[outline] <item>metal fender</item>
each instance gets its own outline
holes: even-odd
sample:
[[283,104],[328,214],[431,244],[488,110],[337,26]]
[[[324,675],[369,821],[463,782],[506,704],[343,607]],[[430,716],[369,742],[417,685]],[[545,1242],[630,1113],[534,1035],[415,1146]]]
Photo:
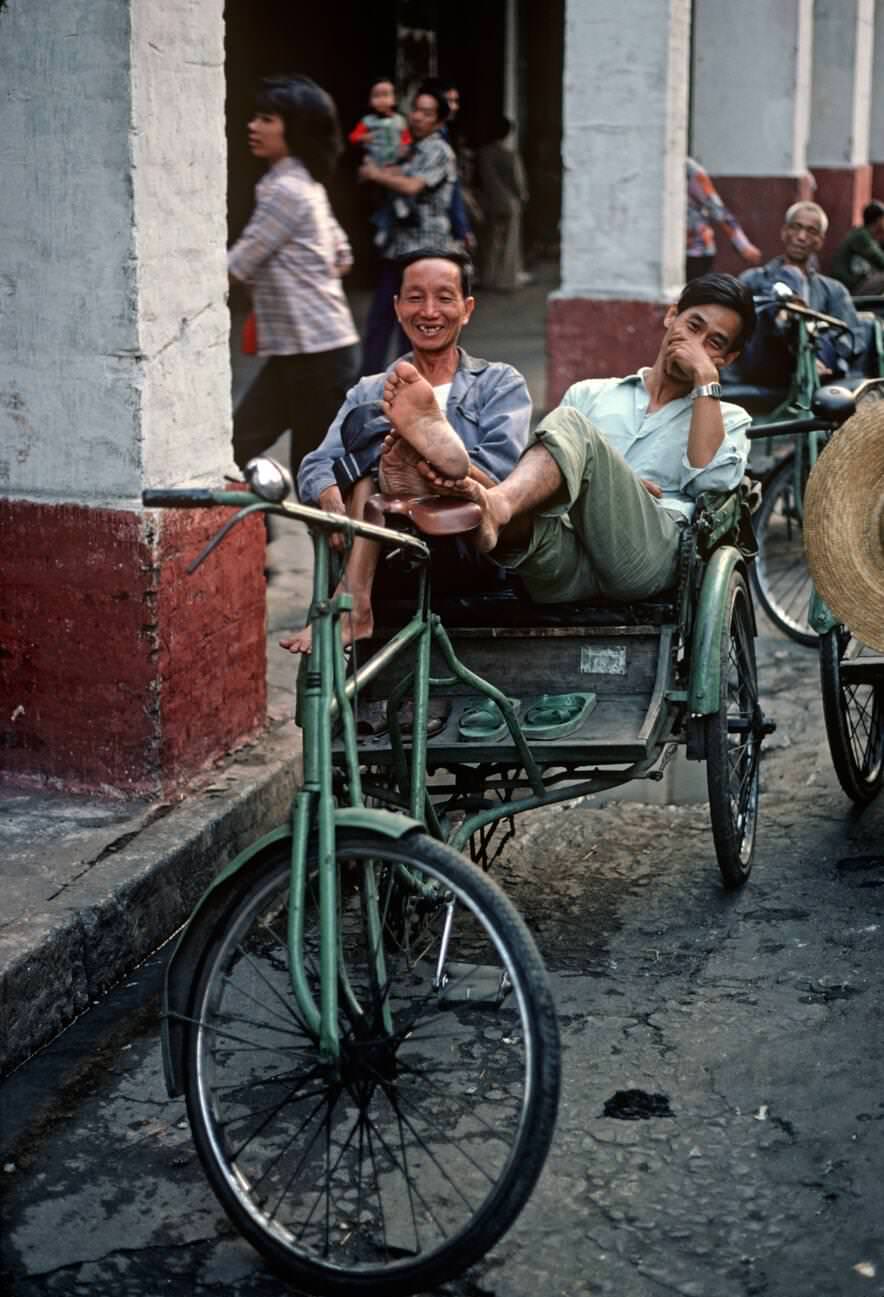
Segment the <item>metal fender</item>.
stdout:
[[839,623],[838,619],[815,589],[812,593],[808,617],[809,624],[816,633],[821,636],[825,634]]
[[[170,1097],[184,1092],[186,1071],[185,1047],[188,1022],[191,1015],[191,999],[205,947],[198,934],[204,925],[195,923],[197,916],[211,925],[222,920],[228,907],[235,880],[242,870],[276,851],[280,843],[291,842],[292,828],[287,824],[267,833],[241,852],[224,867],[202,895],[191,915],[166,968],[161,1033],[165,1084]],[[335,814],[335,830],[357,830],[374,832],[395,840],[416,829],[424,830],[425,826],[411,818],[393,811],[357,807],[340,809]]]
[[[733,573],[736,569],[746,575],[744,561],[739,551],[731,546],[722,546],[714,552],[706,566],[692,635],[691,666],[688,699],[689,714],[703,715],[715,712],[719,708],[720,688],[720,639],[727,609],[727,595]],[[755,629],[753,611],[753,634]]]

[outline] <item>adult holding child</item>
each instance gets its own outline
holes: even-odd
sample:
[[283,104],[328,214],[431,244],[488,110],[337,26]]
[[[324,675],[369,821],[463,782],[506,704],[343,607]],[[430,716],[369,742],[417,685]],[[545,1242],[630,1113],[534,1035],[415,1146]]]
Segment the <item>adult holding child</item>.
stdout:
[[450,112],[447,99],[437,83],[426,82],[418,88],[409,118],[412,146],[398,167],[380,166],[367,159],[358,170],[361,179],[380,186],[395,198],[408,200],[407,215],[393,222],[382,252],[378,281],[367,319],[363,347],[362,373],[373,375],[384,368],[391,336],[396,323],[394,300],[398,286],[401,258],[423,248],[432,247],[444,251],[456,251],[460,246],[452,233],[450,212],[457,171],[455,154],[443,134],[443,126]]

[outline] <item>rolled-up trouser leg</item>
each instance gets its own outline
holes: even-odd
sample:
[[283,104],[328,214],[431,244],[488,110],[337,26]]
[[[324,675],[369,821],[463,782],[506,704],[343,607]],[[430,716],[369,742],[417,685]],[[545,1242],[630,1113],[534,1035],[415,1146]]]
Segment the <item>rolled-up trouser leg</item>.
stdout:
[[657,504],[622,457],[581,413],[569,407],[559,407],[542,420],[529,444],[541,444],[554,459],[562,476],[562,487],[545,508],[534,517],[530,544],[522,551],[501,556],[505,565],[518,571],[532,597],[538,602],[564,602],[604,595],[625,600],[649,597],[675,582],[681,522]]

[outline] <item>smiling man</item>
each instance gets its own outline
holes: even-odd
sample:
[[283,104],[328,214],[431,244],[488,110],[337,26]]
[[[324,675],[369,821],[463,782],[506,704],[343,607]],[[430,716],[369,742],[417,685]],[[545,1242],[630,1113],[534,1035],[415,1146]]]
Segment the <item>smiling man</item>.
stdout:
[[[746,468],[749,416],[739,407],[722,403],[718,378],[721,367],[732,362],[753,333],[755,318],[751,292],[731,275],[709,274],[691,282],[665,316],[663,337],[654,365],[624,379],[585,380],[570,387],[561,405],[542,420],[514,472],[490,489],[473,475],[457,481],[423,470],[437,491],[476,501],[483,518],[473,538],[476,547],[519,575],[533,598],[542,603],[584,600],[599,595],[629,600],[649,597],[675,583],[680,534],[692,515],[696,498],[703,491],[736,489]],[[401,361],[387,378],[384,406],[397,434],[409,442],[417,423],[427,440],[427,392],[421,375],[410,365]]]
[[[457,344],[474,311],[470,263],[464,255],[431,249],[415,251],[400,263],[401,286],[394,300],[396,314],[412,350],[401,363],[421,384],[414,394],[407,434],[384,446],[393,428],[381,403],[393,370],[362,378],[350,391],[322,443],[304,459],[297,481],[300,499],[331,512],[360,517],[365,499],[379,487],[391,494],[427,495],[435,489],[426,476],[428,460],[446,480],[467,477],[489,488],[510,473],[528,439],[532,405],[525,378],[511,365],[472,358]],[[354,543],[340,589],[354,595],[354,610],[344,629],[345,640],[369,637],[372,631],[371,590],[378,558],[378,546],[358,538]],[[436,586],[449,574],[464,586],[503,576],[493,563],[478,562],[470,545],[433,543],[433,567]],[[310,636],[307,630],[282,642],[283,646],[298,652],[309,651]]]

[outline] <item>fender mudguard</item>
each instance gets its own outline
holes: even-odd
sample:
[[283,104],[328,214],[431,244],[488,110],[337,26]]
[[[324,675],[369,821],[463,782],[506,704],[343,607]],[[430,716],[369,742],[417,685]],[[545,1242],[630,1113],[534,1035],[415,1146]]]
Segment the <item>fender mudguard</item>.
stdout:
[[[705,715],[718,711],[720,695],[720,639],[727,610],[727,595],[733,573],[738,571],[747,576],[745,562],[738,549],[731,546],[722,546],[713,553],[706,566],[693,628],[688,703],[689,715]],[[757,634],[754,613],[750,599],[753,635]]]
[[[207,922],[211,928],[222,920],[230,904],[237,878],[243,869],[261,862],[270,854],[276,854],[280,844],[291,843],[292,825],[283,825],[267,833],[241,852],[224,867],[203,894],[191,915],[166,968],[161,1029],[164,1077],[169,1096],[174,1097],[184,1093],[186,1074],[186,1042],[188,1023],[192,1016],[192,995],[205,949],[200,933]],[[395,840],[416,829],[425,832],[425,826],[410,817],[392,811],[356,807],[337,810],[334,817],[336,830],[358,830],[374,832]]]

